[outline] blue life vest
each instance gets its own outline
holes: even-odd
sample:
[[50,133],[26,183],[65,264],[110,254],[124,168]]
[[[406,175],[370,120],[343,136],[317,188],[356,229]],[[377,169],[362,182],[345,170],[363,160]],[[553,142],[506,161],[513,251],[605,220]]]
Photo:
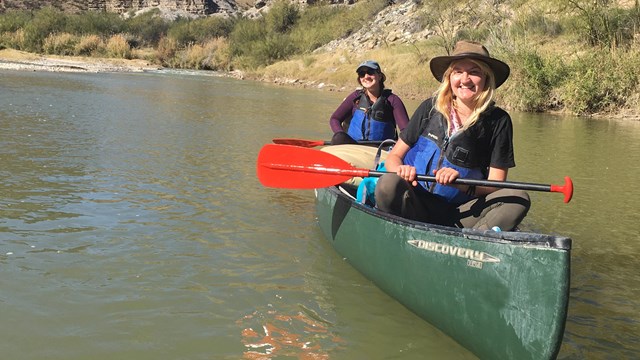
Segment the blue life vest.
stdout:
[[382,94],[372,106],[365,92],[362,92],[360,98],[356,102],[358,107],[351,118],[347,132],[353,139],[358,141],[365,140],[376,140],[397,139],[396,129],[396,125],[394,121],[385,121],[385,112],[390,110],[386,100],[391,93],[391,90],[383,90]]
[[[433,110],[431,120],[427,122],[418,140],[407,153],[404,158],[404,164],[411,165],[415,167],[418,174],[434,175],[434,170],[446,167],[455,169],[460,173],[459,177],[467,179],[486,179],[488,175],[488,168],[479,166],[472,155],[477,151],[473,135],[468,133],[470,129],[457,132],[450,139],[448,136],[446,119],[439,113]],[[449,203],[460,204],[472,199],[472,197],[452,186],[446,186],[433,182],[420,181],[418,190],[428,191],[442,197]]]

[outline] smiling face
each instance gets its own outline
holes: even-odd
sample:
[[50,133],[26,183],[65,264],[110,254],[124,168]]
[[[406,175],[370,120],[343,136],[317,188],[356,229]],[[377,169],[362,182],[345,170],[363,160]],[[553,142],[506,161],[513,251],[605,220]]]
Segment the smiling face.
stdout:
[[358,75],[358,80],[364,89],[371,91],[376,89],[380,86],[381,82],[382,75],[379,71],[366,67],[362,67],[357,71]]
[[452,70],[450,74],[450,83],[454,98],[468,105],[475,103],[477,101],[478,97],[485,89],[487,77],[485,73],[479,65],[472,61],[467,59],[463,59],[452,64]]

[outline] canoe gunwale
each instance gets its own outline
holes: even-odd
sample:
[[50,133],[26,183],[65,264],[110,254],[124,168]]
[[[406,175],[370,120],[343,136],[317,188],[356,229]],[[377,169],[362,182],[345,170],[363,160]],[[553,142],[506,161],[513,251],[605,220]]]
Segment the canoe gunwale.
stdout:
[[332,193],[339,198],[351,202],[351,206],[372,216],[403,226],[419,229],[419,230],[461,237],[467,239],[495,243],[499,243],[523,246],[528,246],[539,247],[562,250],[571,250],[572,240],[568,237],[528,232],[520,231],[510,231],[496,232],[492,230],[479,230],[468,228],[457,228],[421,222],[412,220],[380,211],[363,204],[357,202],[353,197],[349,196],[337,186],[322,188]]

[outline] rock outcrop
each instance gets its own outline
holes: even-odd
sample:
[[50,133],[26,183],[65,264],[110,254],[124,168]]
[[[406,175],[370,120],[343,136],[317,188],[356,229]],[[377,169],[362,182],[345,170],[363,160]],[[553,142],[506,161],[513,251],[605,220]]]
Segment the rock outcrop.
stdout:
[[233,13],[237,11],[237,7],[234,0],[0,0],[0,11],[5,11],[11,9],[38,9],[43,7],[50,6],[69,12],[96,11],[100,11],[113,12],[121,14],[127,13],[131,11],[135,12],[152,8],[158,8],[163,11],[174,12],[183,12],[195,16],[203,16],[218,13]]
[[426,39],[435,34],[431,29],[421,27],[419,17],[420,17],[419,6],[415,1],[408,0],[406,1],[398,1],[394,4],[387,7],[377,14],[374,20],[365,27],[345,38],[337,39],[332,41],[316,50],[316,52],[334,52],[338,50],[345,50],[350,53],[361,53],[384,45],[393,44],[407,44]]

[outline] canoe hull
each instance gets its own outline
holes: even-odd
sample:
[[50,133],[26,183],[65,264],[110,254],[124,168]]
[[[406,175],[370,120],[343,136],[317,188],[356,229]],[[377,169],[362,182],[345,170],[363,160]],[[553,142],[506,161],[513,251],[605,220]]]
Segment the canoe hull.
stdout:
[[384,214],[354,202],[334,187],[317,190],[317,210],[321,229],[336,251],[358,270],[379,287],[421,317],[448,335],[482,359],[555,359],[561,345],[568,305],[570,268],[570,239],[545,235],[516,232],[477,231],[428,225]]

